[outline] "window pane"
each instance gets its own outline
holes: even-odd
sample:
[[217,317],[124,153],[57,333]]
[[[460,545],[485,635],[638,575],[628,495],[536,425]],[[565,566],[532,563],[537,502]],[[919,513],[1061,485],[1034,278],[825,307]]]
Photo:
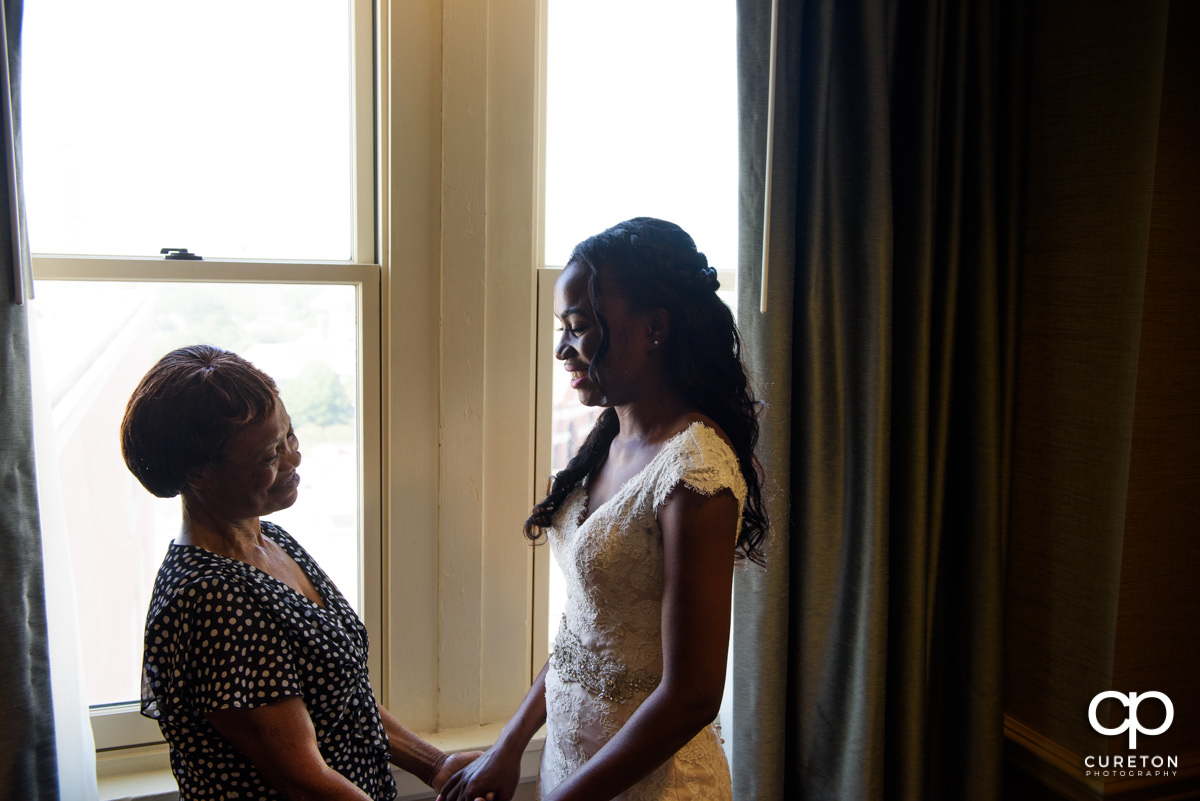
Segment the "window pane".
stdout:
[[[722,300],[735,307],[737,258],[737,137],[735,4],[724,0],[608,0],[604,3],[548,0],[548,28],[545,251],[548,265],[563,266],[575,244],[611,225],[634,216],[654,216],[675,222],[689,232],[720,276]],[[553,373],[552,471],[560,470],[585,438],[599,410],[581,407],[563,369],[555,369]],[[561,573],[553,563],[549,571],[548,613],[550,633],[556,632],[565,599]],[[552,350],[554,339],[541,343]],[[552,318],[545,327],[555,330]]]
[[348,0],[210,0],[202,3],[153,0],[58,0],[26,3],[22,79],[24,164],[31,247],[41,254],[156,255],[162,247],[186,248],[203,256],[240,259],[349,260],[352,247],[350,17]]
[[53,421],[79,611],[90,705],[130,702],[138,698],[144,620],[156,571],[180,524],[180,499],[156,500],[127,471],[120,455],[119,426],[129,395],[146,371],[171,348],[205,342],[235,351],[275,378],[295,426],[303,455],[300,496],[293,508],[271,515],[309,550],[356,609],[361,609],[359,587],[356,288],[342,285],[193,284],[39,281],[32,305]]
[[735,271],[737,251],[737,141],[735,4],[726,0],[607,0],[603,3],[574,0],[548,0],[548,32],[546,168],[546,264],[562,267],[575,243],[622,220],[637,216],[655,216],[677,223],[692,235],[715,269]]

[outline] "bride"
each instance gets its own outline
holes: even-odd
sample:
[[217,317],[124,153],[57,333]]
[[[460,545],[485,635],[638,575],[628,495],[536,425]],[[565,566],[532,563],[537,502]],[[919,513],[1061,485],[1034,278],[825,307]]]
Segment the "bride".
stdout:
[[605,407],[589,436],[524,524],[527,538],[538,539],[544,531],[568,584],[566,608],[550,659],[490,751],[446,782],[442,801],[509,800],[516,790],[521,755],[536,730],[547,725],[538,792],[545,801],[666,801],[731,799],[730,775],[714,720],[723,694],[729,635],[733,567],[737,558],[760,561],[767,525],[754,449],[758,434],[756,408],[740,358],[740,340],[729,309],[716,297],[717,277],[689,235],[674,223],[636,217],[578,244],[555,287],[555,310],[562,332],[555,351],[583,404]]

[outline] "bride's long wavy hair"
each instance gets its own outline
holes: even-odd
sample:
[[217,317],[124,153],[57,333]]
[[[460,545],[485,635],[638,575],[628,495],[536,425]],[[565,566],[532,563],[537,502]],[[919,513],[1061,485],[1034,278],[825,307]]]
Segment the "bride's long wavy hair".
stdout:
[[[718,279],[704,254],[698,251],[691,236],[675,224],[652,218],[640,217],[625,221],[576,245],[567,263],[588,270],[588,295],[602,332],[596,355],[589,366],[589,379],[602,388],[603,362],[608,351],[609,335],[599,283],[618,293],[636,310],[665,309],[670,314],[670,335],[664,342],[663,365],[667,379],[686,401],[717,424],[730,439],[748,490],[736,548],[737,556],[762,564],[768,523],[762,492],[761,468],[754,454],[759,434],[758,415],[760,404],[754,397],[741,360],[742,342],[729,308],[717,297]],[[608,407],[600,416],[580,448],[563,470],[554,475],[549,493],[533,510],[523,526],[526,538],[538,541],[569,494],[603,463],[619,426],[615,410]]]

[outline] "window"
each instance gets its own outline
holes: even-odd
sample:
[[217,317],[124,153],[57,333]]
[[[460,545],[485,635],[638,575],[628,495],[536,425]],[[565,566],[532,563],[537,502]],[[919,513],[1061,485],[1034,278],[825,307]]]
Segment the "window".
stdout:
[[358,438],[358,381],[356,291],[353,285],[41,281],[33,304],[57,450],[58,478],[65,495],[64,512],[74,567],[79,617],[89,702],[96,707],[128,703],[140,697],[139,677],[144,617],[158,564],[179,527],[180,499],[156,500],[124,469],[116,433],[124,403],[143,372],[169,349],[199,342],[215,342],[243,355],[277,380],[305,452],[303,503],[272,517],[290,531],[304,532],[309,549],[359,611]]
[[[104,4],[65,0],[29,4],[25,27],[23,112],[30,237],[36,253],[153,257],[163,247],[187,247],[206,258],[371,261],[371,239],[355,241],[355,158],[365,159],[364,235],[371,233],[371,154],[353,149],[351,0],[302,0],[290,3],[214,0],[201,4],[120,0]],[[370,105],[363,120],[370,131]]]
[[671,0],[614,0],[602,4],[549,0],[546,121],[546,199],[545,248],[547,264],[562,267],[573,246],[584,238],[631,216],[656,216],[675,222],[691,233],[725,282],[736,275],[737,243],[737,137],[735,7],[730,2]]
[[[371,672],[380,700],[411,728],[424,733],[462,730],[465,738],[486,738],[512,711],[546,658],[546,548],[525,548],[519,529],[550,469],[536,462],[550,404],[535,403],[552,373],[540,370],[550,353],[539,324],[539,297],[553,282],[539,280],[539,268],[560,263],[573,241],[630,214],[649,213],[673,219],[695,234],[716,267],[733,269],[733,251],[721,256],[716,224],[663,205],[623,206],[586,212],[577,230],[543,235],[572,198],[541,181],[547,12],[546,1],[388,3],[351,0],[351,117],[354,127],[344,160],[353,166],[349,257],[287,232],[242,251],[226,242],[200,238],[221,223],[207,223],[195,233],[178,229],[115,242],[101,229],[72,241],[109,244],[34,245],[40,302],[75,287],[97,302],[125,292],[130,300],[105,302],[113,311],[162,318],[180,289],[196,304],[211,292],[237,303],[262,304],[260,292],[293,311],[283,319],[299,343],[326,336],[348,349],[345,331],[353,324],[355,379],[350,379],[343,356],[321,357],[336,377],[314,365],[309,378],[342,408],[343,393],[355,410],[359,597],[371,639]],[[154,725],[119,707],[93,716],[101,749],[158,737]],[[200,113],[194,108],[158,103],[134,124],[130,107],[114,126],[169,135]],[[344,494],[315,473],[327,432],[304,434],[305,481],[313,481],[301,505],[318,493]],[[248,347],[266,346],[285,392],[308,364],[311,347],[293,363],[263,337]],[[317,13],[302,3],[257,2],[279,17]],[[185,247],[204,256],[204,261],[163,261],[159,247]],[[53,7],[55,27],[73,15],[40,0],[26,4],[28,19]],[[258,44],[209,47],[209,61]],[[90,331],[65,347],[98,347],[101,334]],[[262,206],[297,193],[282,180]],[[158,201],[136,216],[151,218],[168,201],[146,189]],[[287,136],[313,116],[306,112],[275,136]],[[63,327],[48,319],[42,338],[58,336]],[[322,468],[347,481],[351,472],[338,464]],[[101,184],[123,181],[119,163]],[[160,4],[145,2],[138,15],[158,14]],[[31,225],[38,207],[29,173]],[[144,569],[156,569],[162,553],[152,553]],[[131,83],[152,69],[128,69]],[[25,63],[28,103],[33,67]],[[96,26],[90,5],[78,13]],[[257,210],[227,214],[237,222]],[[131,614],[140,631],[144,608]]]
[[[382,614],[378,573],[380,530],[379,273],[376,256],[371,3],[363,0],[184,4],[125,0],[101,5],[75,0],[26,4],[23,50],[23,133],[28,217],[37,296],[31,307],[57,447],[58,474],[74,568],[88,695],[98,749],[160,740],[156,724],[137,715],[142,631],[154,574],[179,524],[179,500],[155,501],[124,468],[116,435],[125,401],[143,373],[169,349],[205,341],[239,352],[277,379],[301,439],[305,458],[303,503],[272,518],[297,534],[369,623],[377,627]],[[186,248],[203,259],[165,259],[163,248]]]
[[[553,284],[576,242],[633,216],[652,216],[674,221],[690,233],[720,276],[722,298],[736,308],[737,230],[737,127],[735,11],[733,3],[668,0],[616,0],[602,4],[549,0],[546,123],[546,267],[540,273],[539,354],[541,405],[551,408],[542,424],[541,477],[561,470],[588,432],[597,412],[580,406],[552,355],[556,324],[553,317]],[[545,612],[549,633],[556,631],[563,601],[560,575],[552,563],[548,569]]]

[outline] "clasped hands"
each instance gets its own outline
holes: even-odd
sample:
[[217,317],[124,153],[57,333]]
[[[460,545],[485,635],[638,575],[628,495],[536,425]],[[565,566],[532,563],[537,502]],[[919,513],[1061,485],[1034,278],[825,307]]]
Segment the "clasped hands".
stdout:
[[509,757],[494,747],[450,777],[440,789],[437,801],[511,801],[520,779],[520,753]]

